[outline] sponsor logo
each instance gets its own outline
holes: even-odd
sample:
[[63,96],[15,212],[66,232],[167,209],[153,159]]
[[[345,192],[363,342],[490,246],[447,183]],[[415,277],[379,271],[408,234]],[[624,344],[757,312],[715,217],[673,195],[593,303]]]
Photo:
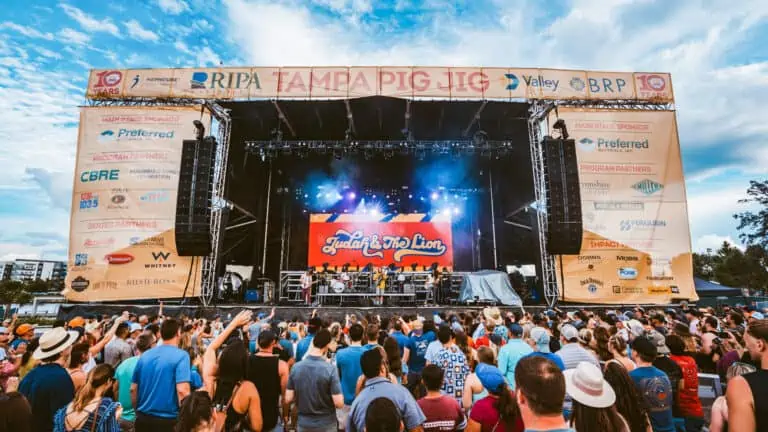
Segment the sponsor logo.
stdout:
[[652,127],[647,123],[623,121],[611,121],[589,120],[575,120],[573,123],[575,129],[582,130],[609,131],[630,131],[637,132],[650,131]]
[[162,251],[158,252],[152,252],[151,254],[153,258],[156,263],[152,264],[145,264],[145,268],[149,269],[172,268],[176,267],[176,263],[165,263],[172,254],[169,252],[165,252]]
[[125,253],[114,253],[105,255],[104,260],[108,262],[109,264],[113,264],[117,265],[126,264],[131,262],[135,259],[132,255]]
[[670,276],[647,276],[645,279],[649,281],[670,281],[674,280],[674,277]]
[[509,82],[506,87],[506,90],[516,90],[518,87],[520,82],[518,78],[515,74],[509,73],[508,73],[504,75],[509,81]]
[[618,78],[604,78],[599,79],[595,78],[588,78],[588,84],[590,93],[621,93],[627,85],[626,79]]
[[70,285],[72,290],[76,292],[81,292],[87,289],[90,283],[90,281],[86,279],[81,276],[77,276],[79,277],[74,278],[71,283]]
[[156,261],[164,261],[168,259],[172,253],[168,252],[164,252],[160,251],[162,252],[152,252],[153,259]]
[[602,257],[599,255],[579,255],[577,259],[580,262],[602,262]]
[[132,89],[136,87],[139,84],[140,80],[140,75],[138,74],[136,75],[135,75],[131,82],[130,89]]
[[652,195],[657,192],[661,191],[665,187],[659,183],[649,179],[645,179],[632,185],[631,188],[648,196]]
[[627,287],[625,286],[623,287],[619,285],[614,285],[613,288],[613,293],[616,294],[642,294],[644,293],[644,289],[640,287]]
[[118,283],[114,281],[99,281],[94,284],[94,289],[117,289],[118,287]]
[[159,203],[168,202],[170,199],[170,192],[168,191],[157,190],[155,191],[148,192],[141,196],[140,197],[140,201],[146,203]]
[[[113,193],[110,199],[110,204],[106,205],[108,210],[124,210],[128,209],[128,205],[126,204],[127,198],[124,193],[115,193],[113,189]],[[116,189],[117,191],[121,191],[120,189]]]
[[597,180],[596,181],[580,182],[580,190],[582,194],[597,195],[605,195],[609,192],[611,184]]
[[579,163],[579,169],[580,173],[609,174],[653,174],[653,167],[649,164],[617,163],[610,164],[608,163]]
[[674,285],[673,284],[670,288],[671,293],[675,294],[679,294],[680,292],[678,286]]
[[116,131],[109,129],[102,131],[99,135],[98,140],[102,142],[121,141],[157,140],[174,140],[175,130],[149,130],[141,128],[129,129],[131,128],[121,128]]
[[569,84],[572,89],[578,92],[580,92],[584,90],[586,86],[584,80],[578,77],[574,77],[570,80]]
[[580,281],[580,285],[586,288],[590,294],[596,294],[599,288],[604,285],[603,281],[590,277],[587,278]]
[[154,236],[142,239],[141,237],[131,237],[129,240],[129,244],[133,246],[141,246],[160,247],[164,247],[164,238],[161,236]]
[[189,85],[193,89],[246,89],[250,88],[261,89],[260,80],[257,73],[241,72],[214,72],[210,73],[202,71],[194,71]]
[[112,196],[110,201],[114,204],[118,205],[123,203],[127,200],[126,199],[125,195],[119,194],[117,194]]
[[175,179],[178,174],[178,170],[169,168],[134,168],[129,170],[129,175],[141,180],[170,180]]
[[74,259],[74,265],[75,267],[79,267],[86,266],[88,263],[88,257],[89,257],[87,253],[76,253]]
[[636,150],[643,150],[649,148],[649,142],[648,138],[641,140],[623,140],[618,138],[612,139],[600,137],[593,138],[585,137],[578,141],[580,149],[589,152],[595,151],[602,152],[632,152]]
[[638,262],[640,261],[639,257],[635,256],[621,255],[617,255],[616,258],[617,261],[632,262]]
[[86,210],[92,210],[98,208],[99,202],[99,197],[97,193],[87,192],[89,193],[81,193],[79,201],[79,211]]
[[624,280],[633,280],[637,279],[638,273],[637,269],[630,267],[623,267],[618,269],[618,275],[619,279]]
[[631,220],[621,220],[619,224],[620,230],[625,232],[632,231],[654,230],[657,228],[666,227],[668,222],[664,220],[654,219],[633,219]]
[[92,239],[86,238],[83,243],[84,248],[97,248],[110,247],[115,244],[115,239],[110,237],[111,238],[96,239]]
[[594,213],[589,212],[585,212],[582,217],[583,219],[585,229],[592,231],[604,230],[607,229],[606,225],[602,223],[595,223],[596,218]]
[[105,163],[114,162],[152,161],[164,161],[168,160],[169,154],[168,152],[160,151],[127,151],[125,152],[110,152],[94,153],[92,156],[92,161]]
[[146,220],[125,219],[121,220],[110,221],[88,222],[87,225],[87,230],[96,230],[100,231],[118,229],[126,229],[131,230],[140,229],[161,229],[161,227],[156,220]]
[[111,170],[93,170],[83,171],[80,176],[80,182],[96,182],[104,180],[105,181],[112,181],[119,180],[120,169],[113,169]]
[[590,249],[600,250],[631,249],[651,249],[655,246],[653,240],[629,240],[621,242],[605,239],[590,239],[588,244]]
[[644,210],[644,203],[639,201],[594,201],[593,204],[595,210],[606,211],[620,210],[625,211],[629,211]]
[[97,73],[97,81],[93,87],[99,96],[118,96],[120,93],[119,85],[122,80],[122,72],[114,70],[107,71],[104,71]]
[[141,278],[137,279],[128,279],[125,283],[129,286],[141,286],[162,285],[172,284],[176,282],[172,279],[154,278]]
[[671,291],[670,287],[664,286],[652,286],[648,287],[648,293],[651,294],[669,294]]
[[523,80],[527,86],[532,87],[541,88],[552,91],[552,92],[557,91],[559,84],[559,80],[550,79],[546,79],[543,75],[522,75]]
[[165,115],[139,114],[132,115],[128,114],[122,114],[120,115],[102,115],[100,118],[101,123],[119,123],[142,124],[167,124],[178,125],[180,120],[180,116],[167,114]]
[[657,74],[637,74],[635,75],[637,86],[638,96],[644,98],[648,98],[666,96],[664,92],[665,92],[667,84],[665,77]]

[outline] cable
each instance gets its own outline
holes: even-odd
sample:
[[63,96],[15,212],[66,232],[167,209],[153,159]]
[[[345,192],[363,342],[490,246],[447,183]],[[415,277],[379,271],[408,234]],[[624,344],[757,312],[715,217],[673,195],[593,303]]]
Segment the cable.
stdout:
[[181,304],[185,304],[186,296],[189,285],[193,272],[193,268],[195,265],[195,260],[196,256],[193,256],[191,261],[190,263],[190,267],[182,297]]

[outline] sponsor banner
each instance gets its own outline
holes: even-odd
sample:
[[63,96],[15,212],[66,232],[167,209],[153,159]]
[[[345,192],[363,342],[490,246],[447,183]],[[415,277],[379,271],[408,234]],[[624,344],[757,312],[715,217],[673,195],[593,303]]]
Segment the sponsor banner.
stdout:
[[377,95],[404,98],[423,97],[457,99],[500,99],[519,98],[542,99],[597,99],[646,100],[658,102],[673,102],[670,75],[665,73],[624,73],[545,69],[442,67],[250,67],[106,70],[91,70],[86,97],[95,98],[173,97],[179,98],[226,99],[242,100],[272,98],[328,99],[364,97]]
[[[200,107],[144,108],[124,107],[82,108],[74,185],[70,231],[69,268],[64,295],[71,301],[101,301],[183,297],[199,295],[202,263],[189,257],[178,257],[174,237],[175,209],[182,140],[195,138],[194,119],[201,121]],[[135,70],[140,79],[134,88],[141,88],[142,79],[154,77],[153,86],[159,85],[160,74],[144,74],[144,70]],[[105,75],[100,77],[103,83],[114,83],[118,79],[107,80]],[[206,113],[202,119],[205,124],[210,124],[210,118]]]
[[420,214],[399,215],[395,217],[384,217],[380,219],[354,215],[334,215],[316,214],[310,216],[308,265],[313,268],[325,265],[339,266],[348,265],[362,267],[370,263],[376,266],[387,266],[393,263],[397,266],[407,267],[413,264],[420,266],[429,266],[436,262],[439,267],[453,267],[453,257],[451,223],[448,219],[429,219],[426,215]]
[[[565,121],[576,144],[579,167],[584,233],[581,254],[577,256],[563,256],[563,294],[566,301],[598,303],[668,303],[676,299],[697,299],[693,282],[690,233],[678,137],[674,111],[618,111],[560,108],[558,116]],[[619,77],[607,76],[615,82]]]

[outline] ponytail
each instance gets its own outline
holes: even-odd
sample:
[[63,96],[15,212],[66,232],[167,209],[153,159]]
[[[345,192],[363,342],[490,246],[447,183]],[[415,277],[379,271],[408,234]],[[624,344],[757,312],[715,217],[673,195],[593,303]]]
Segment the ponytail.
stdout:
[[88,375],[85,383],[77,393],[73,401],[73,411],[80,412],[93,400],[96,395],[96,390],[111,380],[114,375],[114,368],[108,364],[100,364],[93,369]]
[[497,409],[499,413],[501,421],[508,425],[513,423],[515,419],[519,417],[520,413],[516,400],[507,384],[503,384],[498,393],[498,402]]

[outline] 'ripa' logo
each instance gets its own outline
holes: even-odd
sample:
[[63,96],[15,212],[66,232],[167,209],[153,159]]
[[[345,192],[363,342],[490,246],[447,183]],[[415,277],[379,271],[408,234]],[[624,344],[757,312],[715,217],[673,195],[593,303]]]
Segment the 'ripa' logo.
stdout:
[[663,185],[652,180],[648,179],[645,179],[639,182],[638,182],[631,186],[634,190],[642,193],[647,196],[653,195],[655,193],[663,189]]

